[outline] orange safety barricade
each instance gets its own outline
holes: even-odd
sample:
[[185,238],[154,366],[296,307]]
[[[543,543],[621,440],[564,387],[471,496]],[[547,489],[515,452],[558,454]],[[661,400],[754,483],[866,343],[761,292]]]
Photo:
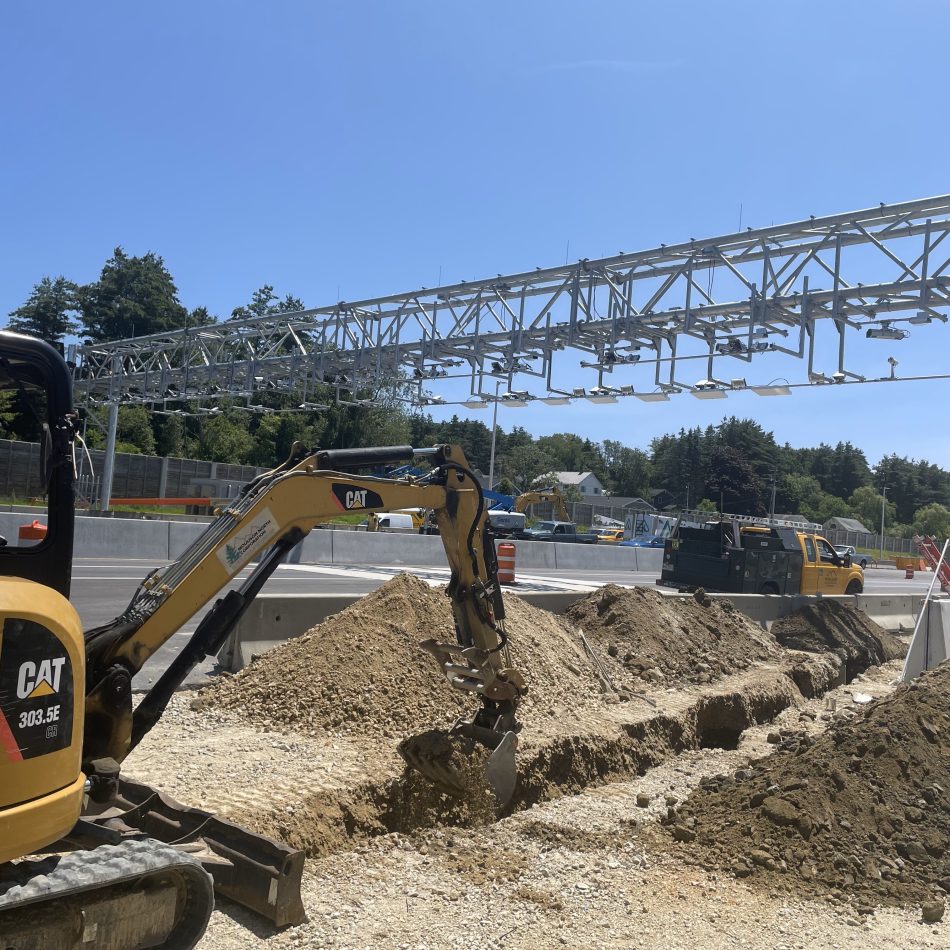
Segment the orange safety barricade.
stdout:
[[915,572],[914,567],[908,566],[905,570],[905,579],[913,579]]
[[25,540],[40,541],[46,538],[47,530],[47,526],[38,520],[34,520],[29,524],[19,526],[18,533],[19,540]]
[[515,584],[515,565],[516,547],[513,543],[507,542],[503,542],[498,545],[497,550],[497,573],[498,579],[501,584]]

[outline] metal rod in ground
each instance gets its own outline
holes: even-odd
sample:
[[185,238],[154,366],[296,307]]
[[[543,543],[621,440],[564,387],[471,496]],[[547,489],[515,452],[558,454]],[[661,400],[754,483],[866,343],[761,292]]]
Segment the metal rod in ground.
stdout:
[[617,691],[612,682],[609,676],[584,635],[583,631],[579,631],[582,642],[594,665],[596,671],[604,684],[613,692]]
[[[914,678],[917,674],[910,675],[909,664],[914,653],[913,649],[923,617],[929,614],[929,607],[934,587],[939,577],[941,567],[945,559],[950,539],[946,539],[939,560],[934,569],[934,575],[916,621],[914,631],[900,678],[903,683]],[[923,664],[925,669],[929,658],[930,649],[929,636],[929,619],[928,622],[927,641],[925,645]]]

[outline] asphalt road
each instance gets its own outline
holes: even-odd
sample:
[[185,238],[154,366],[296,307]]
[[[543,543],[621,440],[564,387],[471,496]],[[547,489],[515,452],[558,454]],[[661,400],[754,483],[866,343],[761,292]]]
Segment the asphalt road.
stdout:
[[[73,600],[86,628],[106,622],[122,612],[141,580],[156,564],[144,561],[103,559],[75,559],[73,570]],[[395,566],[386,568],[366,566],[281,565],[263,589],[269,593],[368,593],[399,572],[409,571],[433,582],[447,580],[448,570],[427,567]],[[576,590],[580,593],[610,583],[632,586],[654,586],[658,575],[648,572],[551,570],[552,571],[519,573],[519,588],[537,590]],[[932,574],[918,572],[912,580],[905,579],[904,574],[893,569],[869,568],[865,573],[866,593],[926,593]],[[250,573],[245,569],[234,581],[238,584]]]

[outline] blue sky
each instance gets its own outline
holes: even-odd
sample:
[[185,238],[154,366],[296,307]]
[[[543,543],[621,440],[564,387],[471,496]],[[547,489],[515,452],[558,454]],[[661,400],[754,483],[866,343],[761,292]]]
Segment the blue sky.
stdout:
[[[701,3],[555,2],[255,3],[164,0],[163,4],[95,3],[6,4],[0,16],[0,81],[4,90],[0,146],[0,314],[17,307],[45,273],[92,281],[115,245],[164,255],[186,305],[226,315],[265,281],[316,306],[448,282],[547,265],[572,260],[735,230],[739,224],[755,226],[948,192],[946,123],[940,121],[950,6],[941,2]],[[892,451],[950,465],[950,446],[935,407],[950,389],[945,382],[797,392],[793,399],[767,400],[746,393],[706,404],[682,395],[666,404],[504,409],[498,421],[536,432],[571,431],[645,447],[656,434],[733,415],[753,417],[795,446],[850,438],[872,461]],[[950,327],[939,326],[900,344],[901,372],[946,359]]]

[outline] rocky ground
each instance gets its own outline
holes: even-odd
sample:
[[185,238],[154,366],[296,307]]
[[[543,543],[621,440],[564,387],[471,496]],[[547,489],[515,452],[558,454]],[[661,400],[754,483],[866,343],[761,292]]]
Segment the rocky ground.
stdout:
[[[291,724],[286,708],[270,715],[261,709],[273,700],[264,678],[280,678],[279,659],[228,680],[193,707],[191,695],[176,695],[167,715],[126,764],[129,775],[307,850],[304,896],[309,922],[277,933],[233,904],[221,903],[202,946],[222,950],[241,947],[428,948],[479,947],[945,947],[946,923],[922,924],[920,894],[860,906],[828,888],[789,889],[779,875],[737,875],[711,851],[673,837],[673,830],[698,816],[691,803],[720,790],[722,779],[777,751],[820,744],[822,737],[864,721],[865,700],[891,695],[899,663],[873,666],[844,685],[848,651],[790,652],[754,625],[729,615],[729,641],[746,636],[756,654],[743,670],[717,666],[708,610],[698,600],[670,620],[650,599],[636,604],[641,625],[652,623],[685,644],[700,624],[709,638],[681,670],[678,687],[643,676],[614,632],[603,635],[589,620],[586,646],[573,626],[549,615],[533,619],[515,605],[509,629],[522,624],[516,662],[546,683],[526,705],[518,793],[510,811],[498,817],[489,809],[459,809],[434,795],[419,797],[391,748],[408,721],[391,726],[392,738],[368,737],[351,717],[309,708],[332,679],[340,696],[374,718],[373,695],[346,678],[345,653],[326,679],[301,659],[310,650],[333,656],[333,639],[354,620],[324,624],[291,655],[296,675],[282,680],[297,699],[299,722]],[[405,606],[382,613],[370,603],[388,637],[385,662],[399,665],[418,631]],[[429,628],[446,604],[408,592]],[[663,669],[663,657],[640,648],[639,660]],[[454,714],[448,705],[429,709],[433,716]],[[251,699],[239,702],[242,676]],[[621,665],[631,674],[621,684]]]

